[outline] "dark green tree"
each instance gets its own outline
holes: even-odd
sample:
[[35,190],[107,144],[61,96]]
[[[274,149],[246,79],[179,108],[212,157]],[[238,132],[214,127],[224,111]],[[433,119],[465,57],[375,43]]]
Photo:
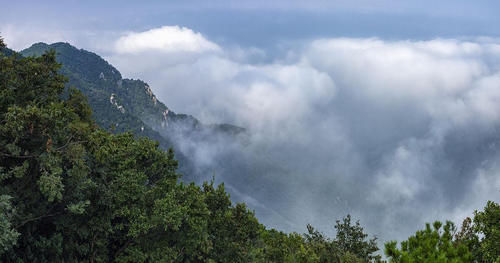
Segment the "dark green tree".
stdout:
[[56,61],[54,51],[38,57],[0,56],[0,243],[3,262],[65,262],[83,261],[98,262],[196,261],[206,255],[210,247],[207,231],[207,218],[209,213],[202,190],[193,184],[188,185],[178,184],[177,163],[171,150],[167,153],[158,148],[158,144],[147,139],[137,139],[129,133],[113,135],[96,127],[91,117],[91,112],[84,96],[76,90],[70,90],[65,94],[64,77],[58,73],[59,65]]
[[337,220],[335,225],[336,233],[335,239],[329,239],[309,225],[307,227],[308,233],[304,235],[308,244],[319,258],[319,262],[380,262],[381,258],[380,256],[375,254],[378,250],[376,242],[376,238],[368,239],[368,235],[363,230],[358,220],[355,224],[352,224],[350,215],[348,215],[341,220]]
[[472,219],[468,216],[463,222],[460,231],[455,234],[455,242],[457,245],[461,244],[467,246],[472,255],[473,262],[483,262],[483,257],[480,245],[480,239],[477,232],[475,227],[474,227]]
[[348,252],[353,255],[365,262],[380,261],[382,258],[374,253],[378,251],[378,248],[376,242],[377,238],[367,239],[368,235],[364,233],[362,228],[359,222],[359,220],[354,224],[351,223],[351,217],[352,216],[348,215],[341,220],[343,221],[337,220],[335,228],[337,231],[335,242],[336,245],[339,250],[344,252]]
[[476,253],[481,255],[481,259],[485,262],[500,262],[500,204],[496,203],[492,201],[488,201],[483,211],[474,211],[474,224],[473,228],[479,234],[477,235],[481,237],[479,241],[479,251],[480,252]]
[[263,226],[257,220],[253,212],[249,211],[245,204],[240,203],[235,206],[232,205],[230,198],[225,189],[223,183],[214,188],[213,181],[210,183],[203,183],[203,190],[206,203],[210,214],[208,220],[208,234],[212,245],[212,249],[209,254],[209,257],[216,262],[247,262],[251,261],[251,253],[255,246]]
[[385,244],[385,255],[389,258],[389,262],[399,263],[428,262],[452,262],[456,263],[463,262],[472,262],[472,255],[464,244],[454,242],[453,237],[454,230],[456,230],[453,223],[448,220],[442,229],[442,222],[436,221],[431,229],[430,224],[426,224],[426,228],[423,230],[417,231],[415,235],[408,238],[408,240],[401,242],[401,247],[397,249],[397,242],[395,241],[389,242]]

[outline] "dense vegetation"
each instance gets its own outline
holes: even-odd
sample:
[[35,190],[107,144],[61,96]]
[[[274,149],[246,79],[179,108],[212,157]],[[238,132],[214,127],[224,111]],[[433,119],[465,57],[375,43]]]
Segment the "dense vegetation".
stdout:
[[[173,151],[162,151],[157,142],[128,133],[111,133],[103,129],[93,120],[90,106],[81,91],[67,88],[54,52],[45,53],[36,57],[22,57],[6,52],[4,46],[0,56],[0,258],[5,262],[265,262],[381,262],[375,238],[369,239],[358,222],[352,222],[350,215],[335,223],[336,237],[329,238],[308,225],[306,234],[286,233],[263,227],[245,204],[233,204],[223,186],[208,182],[200,186],[180,182]],[[396,242],[386,243],[385,252],[390,262],[500,262],[500,205],[490,201],[483,211],[476,212],[473,219],[466,219],[461,230],[457,234],[452,223],[447,222],[442,230],[442,224],[437,222],[412,236],[398,247]]]

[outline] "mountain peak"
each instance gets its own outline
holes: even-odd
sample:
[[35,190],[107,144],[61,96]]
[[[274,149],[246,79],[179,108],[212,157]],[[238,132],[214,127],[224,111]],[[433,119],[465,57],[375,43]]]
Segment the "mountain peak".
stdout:
[[38,42],[33,44],[28,48],[26,49],[39,48],[47,48],[64,47],[68,47],[72,48],[77,49],[76,47],[67,42],[55,42],[50,44],[43,42]]
[[38,42],[33,44],[32,44],[30,48],[45,47],[49,46],[49,44],[42,42]]
[[53,49],[57,51],[59,50],[57,49],[72,49],[76,51],[78,51],[78,49],[67,42],[57,42],[50,44],[49,44],[42,42],[38,42],[34,44],[33,44],[28,48],[19,52],[25,56],[39,56],[46,52],[47,51]]
[[40,56],[50,50],[54,50],[58,56],[56,58],[59,63],[64,64],[63,71],[67,69],[72,72],[78,74],[81,78],[85,78],[86,81],[95,82],[93,81],[105,80],[116,84],[116,83],[122,79],[120,72],[100,56],[92,52],[87,51],[83,49],[79,49],[66,42],[57,42],[49,45],[41,42],[32,45],[32,46],[20,52],[23,56]]

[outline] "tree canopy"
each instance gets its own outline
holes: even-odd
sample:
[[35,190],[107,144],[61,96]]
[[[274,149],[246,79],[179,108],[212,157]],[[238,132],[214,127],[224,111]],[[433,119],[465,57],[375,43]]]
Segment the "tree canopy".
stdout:
[[425,262],[444,262],[442,263],[452,262],[456,263],[463,262],[469,262],[472,260],[472,256],[467,247],[463,244],[454,242],[453,235],[455,228],[453,223],[449,221],[445,222],[444,228],[441,222],[437,221],[432,224],[434,225],[426,224],[426,229],[418,231],[406,241],[401,242],[401,249],[396,248],[397,242],[394,241],[386,243],[385,248],[385,253],[389,258],[389,262],[400,263]]

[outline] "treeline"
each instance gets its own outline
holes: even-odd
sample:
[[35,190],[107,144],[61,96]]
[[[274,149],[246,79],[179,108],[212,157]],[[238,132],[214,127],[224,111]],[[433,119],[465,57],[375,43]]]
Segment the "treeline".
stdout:
[[[375,238],[368,238],[359,223],[347,216],[335,222],[336,236],[330,239],[310,226],[306,234],[286,233],[264,227],[244,203],[232,204],[223,184],[216,186],[211,181],[200,186],[180,182],[173,151],[163,152],[157,143],[145,138],[135,138],[131,133],[112,134],[99,128],[92,119],[91,110],[85,97],[76,89],[65,90],[65,78],[61,75],[53,51],[38,57],[23,57],[0,51],[0,258],[2,262],[293,262],[382,262]],[[389,262],[500,262],[500,206],[490,201],[484,211],[476,212],[473,219],[466,219],[459,233],[449,221],[443,226],[438,222],[417,233],[399,246],[394,241],[386,244],[385,253]],[[0,38],[0,49],[7,50]]]

